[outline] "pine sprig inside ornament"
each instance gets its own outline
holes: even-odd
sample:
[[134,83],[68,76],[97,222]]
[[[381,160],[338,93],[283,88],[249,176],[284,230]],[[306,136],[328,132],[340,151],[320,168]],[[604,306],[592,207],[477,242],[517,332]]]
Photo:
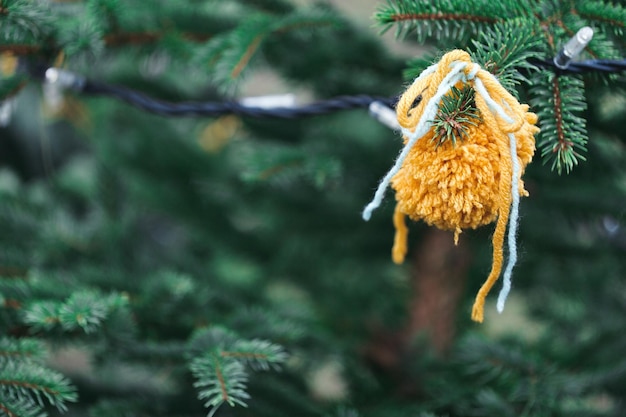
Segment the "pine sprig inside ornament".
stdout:
[[[491,272],[476,297],[472,312],[472,320],[483,322],[485,298],[502,271],[504,236],[509,222],[508,244],[509,254],[504,276],[504,285],[498,301],[498,310],[502,311],[510,286],[511,273],[517,259],[516,234],[520,195],[527,195],[520,177],[534,154],[537,116],[527,111],[529,106],[520,104],[498,81],[494,76],[471,61],[469,54],[458,49],[444,54],[439,63],[430,66],[419,76],[401,97],[396,108],[399,123],[406,143],[394,165],[381,182],[372,201],[364,208],[363,217],[366,221],[382,201],[386,189],[390,184],[395,189],[397,202],[393,220],[396,230],[392,255],[394,262],[403,263],[406,254],[408,229],[405,224],[405,215],[416,221],[422,220],[441,229],[454,231],[456,241],[463,228],[476,228],[497,221],[493,237],[493,258]],[[453,119],[442,118],[441,114],[451,114],[449,105],[459,104],[458,112],[464,117]],[[474,91],[473,98],[477,115],[470,108],[468,88]]]
[[431,140],[439,146],[450,140],[455,145],[457,140],[462,140],[467,137],[469,124],[475,126],[481,120],[476,108],[474,99],[475,93],[473,89],[466,85],[461,90],[452,85],[450,93],[442,98],[437,115],[433,123],[433,127],[435,134]]

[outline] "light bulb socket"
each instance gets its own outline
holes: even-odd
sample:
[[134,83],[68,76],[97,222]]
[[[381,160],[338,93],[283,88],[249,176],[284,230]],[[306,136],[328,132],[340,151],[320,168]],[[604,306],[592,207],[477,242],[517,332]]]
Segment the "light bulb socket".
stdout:
[[575,59],[586,47],[593,37],[594,32],[592,28],[588,26],[585,26],[578,31],[560,50],[553,60],[555,66],[560,69],[566,69],[574,58]]

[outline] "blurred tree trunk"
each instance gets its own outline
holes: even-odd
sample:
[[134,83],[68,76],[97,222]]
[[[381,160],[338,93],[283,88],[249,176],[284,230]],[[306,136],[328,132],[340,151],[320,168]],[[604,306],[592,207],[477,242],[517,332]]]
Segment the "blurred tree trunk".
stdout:
[[445,354],[453,342],[456,332],[456,318],[467,278],[470,258],[469,251],[464,239],[459,239],[459,244],[455,246],[450,232],[446,232],[432,228],[428,232],[414,254],[412,276],[412,297],[409,307],[409,321],[404,333],[405,343],[407,347],[422,333],[426,333],[434,351],[441,355]]
[[[400,331],[391,332],[386,329],[377,329],[372,341],[366,350],[366,356],[376,367],[400,380],[405,379],[403,366],[407,357],[415,354],[414,344],[420,336],[425,336],[429,349],[439,356],[445,355],[453,343],[456,333],[456,320],[466,283],[470,261],[470,252],[465,239],[461,238],[458,245],[454,245],[452,234],[435,228],[429,228],[413,254],[412,261],[411,281],[412,295],[407,307],[407,322]],[[412,392],[415,387],[403,386],[401,390],[405,392]]]

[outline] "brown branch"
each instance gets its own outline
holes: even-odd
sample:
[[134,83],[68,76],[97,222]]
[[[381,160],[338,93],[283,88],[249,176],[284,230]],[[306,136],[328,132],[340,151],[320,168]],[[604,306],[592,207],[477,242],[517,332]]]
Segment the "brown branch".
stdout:
[[561,20],[559,15],[555,14],[548,16],[544,21],[539,14],[535,13],[535,17],[540,23],[540,27],[544,33],[547,41],[553,51],[556,51],[557,46],[553,35],[551,30],[550,25],[554,24],[563,28],[567,30]]
[[24,356],[29,357],[33,356],[32,353],[25,353],[14,351],[0,351],[0,356]]
[[7,415],[9,417],[18,417],[18,416],[1,403],[0,404],[0,411],[1,411]]
[[49,394],[54,395],[58,395],[60,391],[51,389],[52,388],[45,387],[35,384],[20,381],[8,380],[0,380],[0,385],[6,385],[15,386],[23,388],[30,389],[37,391],[42,391]]
[[556,153],[560,151],[564,151],[570,149],[572,145],[572,142],[566,139],[563,125],[562,104],[560,88],[558,76],[555,76],[554,78],[552,91],[553,95],[555,111],[555,119],[556,124],[557,134],[558,143],[553,146],[552,152]]
[[626,27],[626,24],[622,21],[608,18],[600,16],[597,16],[589,14],[580,14],[576,12],[576,14],[582,18],[588,19],[589,20],[593,20],[608,24],[613,26]]
[[260,44],[263,39],[264,35],[257,35],[252,42],[248,47],[237,64],[236,64],[231,73],[231,79],[236,79],[241,73],[245,68],[258,48],[259,48]]
[[229,396],[227,390],[225,381],[219,363],[220,362],[216,359],[215,363],[216,365],[216,376],[220,385],[221,394],[222,396],[222,400],[228,402],[229,398]]
[[556,49],[554,37],[551,32],[548,24],[544,22],[543,21],[540,25],[540,26],[542,30],[543,31],[547,41],[553,51],[556,51]]
[[298,167],[302,165],[302,160],[298,159],[293,161],[277,165],[266,169],[259,173],[260,174],[256,177],[261,180],[266,180],[283,171],[290,168]]
[[12,299],[6,299],[3,304],[3,307],[11,309],[17,310],[21,309],[22,305],[19,301]]
[[[260,34],[255,37],[231,72],[231,79],[236,79],[246,67],[254,54],[258,49],[263,39],[268,34]],[[329,25],[331,23],[321,23],[300,23],[289,25],[268,33],[281,34],[291,30],[306,27],[313,27]]]
[[487,23],[497,23],[500,19],[482,16],[468,15],[464,14],[446,13],[404,13],[402,14],[395,14],[391,15],[391,20],[395,22],[410,20],[424,20],[431,21],[444,20],[465,21],[469,21]]
[[261,359],[268,360],[268,355],[264,354],[255,353],[239,352],[233,352],[223,351],[219,354],[223,357],[245,358],[248,359],[252,358],[257,359]]

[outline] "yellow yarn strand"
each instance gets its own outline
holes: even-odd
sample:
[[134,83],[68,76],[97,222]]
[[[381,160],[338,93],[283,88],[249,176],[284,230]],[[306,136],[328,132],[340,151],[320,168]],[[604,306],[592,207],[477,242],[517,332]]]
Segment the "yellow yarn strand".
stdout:
[[[503,246],[506,229],[508,222],[511,202],[510,187],[512,171],[511,161],[507,143],[499,138],[498,142],[498,150],[501,158],[498,200],[498,218],[495,230],[492,239],[493,250],[491,271],[488,277],[477,293],[474,304],[472,308],[472,320],[479,322],[483,322],[484,316],[484,305],[486,297],[499,277],[502,269],[503,259]],[[476,95],[475,102],[483,118],[483,122],[492,130],[497,125],[497,121],[489,110],[482,96]]]
[[[399,125],[408,129],[414,128],[418,124],[421,113],[424,107],[435,94],[439,85],[449,71],[450,67],[453,62],[465,62],[470,64],[471,60],[469,56],[465,51],[459,50],[453,50],[444,55],[439,62],[435,71],[430,75],[426,77],[419,77],[407,90],[401,97],[396,107]],[[419,103],[414,109],[412,107],[418,97],[422,97]],[[426,72],[435,67],[432,65]]]
[[395,233],[394,242],[392,250],[392,259],[394,263],[399,264],[403,263],[407,252],[407,247],[408,229],[405,222],[405,214],[400,210],[397,204],[394,213],[393,221],[396,232]]
[[[463,228],[475,228],[497,221],[492,240],[493,248],[493,260],[489,275],[477,294],[472,311],[472,320],[483,322],[485,298],[501,274],[504,259],[503,246],[512,204],[512,190],[518,189],[519,195],[527,195],[521,177],[534,152],[534,134],[538,132],[536,115],[527,111],[529,106],[520,104],[491,74],[472,63],[469,54],[459,49],[444,54],[439,63],[430,67],[408,87],[396,106],[398,121],[403,129],[405,144],[409,143],[412,147],[403,151],[403,159],[397,160],[391,183],[396,192],[396,205],[393,220],[396,231],[392,253],[393,262],[402,263],[406,255],[408,230],[405,223],[405,216],[454,232],[455,243]],[[482,121],[474,125],[466,125],[467,137],[455,144],[449,141],[438,146],[432,122],[424,117],[433,117],[431,99],[438,100],[441,96],[441,85],[455,84],[458,88],[464,82],[478,90],[474,100]],[[512,178],[514,162],[518,177]],[[460,71],[460,75],[453,75],[452,71]]]

